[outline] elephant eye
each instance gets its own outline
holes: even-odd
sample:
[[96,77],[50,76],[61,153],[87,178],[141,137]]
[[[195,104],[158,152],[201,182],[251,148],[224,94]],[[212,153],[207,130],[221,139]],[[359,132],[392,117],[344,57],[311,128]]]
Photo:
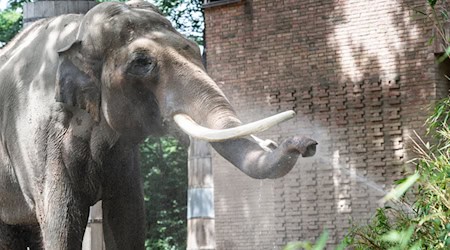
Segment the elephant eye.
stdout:
[[145,55],[139,54],[132,60],[127,69],[127,73],[128,73],[135,76],[144,76],[146,75],[153,69],[154,65],[153,61],[149,57]]

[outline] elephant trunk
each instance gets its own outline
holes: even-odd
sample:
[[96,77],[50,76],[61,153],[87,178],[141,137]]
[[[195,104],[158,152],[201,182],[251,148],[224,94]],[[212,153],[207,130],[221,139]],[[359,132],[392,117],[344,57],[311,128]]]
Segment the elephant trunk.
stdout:
[[247,175],[253,178],[260,179],[269,178],[273,179],[282,177],[288,173],[294,166],[299,156],[307,157],[315,154],[317,142],[307,137],[296,137],[285,140],[280,145],[272,151],[267,151],[263,149],[257,144],[247,139],[243,138],[236,139],[220,142],[215,142],[211,143],[214,148],[217,152]]
[[[192,67],[191,74],[183,78],[185,81],[183,95],[170,103],[174,103],[178,100],[183,100],[187,108],[183,111],[192,116],[181,114],[182,110],[169,113],[174,114],[173,119],[184,132],[192,137],[196,137],[205,140],[210,141],[215,150],[232,164],[249,176],[257,179],[282,177],[292,169],[300,155],[304,157],[315,155],[317,141],[304,137],[293,137],[282,142],[279,147],[269,149],[253,141],[242,137],[265,130],[285,120],[293,117],[295,113],[291,111],[286,112],[243,126],[226,97],[216,84],[203,70],[187,62],[185,67]],[[195,123],[200,121],[206,128]]]
[[263,149],[259,144],[245,138],[239,138],[253,133],[260,132],[285,120],[292,118],[295,113],[293,111],[289,111],[258,121],[244,125],[240,125],[241,123],[231,108],[223,106],[209,113],[206,124],[209,128],[203,127],[194,122],[192,118],[184,114],[178,114],[174,116],[174,119],[181,129],[192,137],[210,141],[212,146],[217,152],[243,172],[249,176],[256,179],[273,178],[278,178],[284,176],[292,169],[300,155],[307,157],[315,154],[317,142],[306,137],[294,137],[284,141],[277,147],[272,150]]

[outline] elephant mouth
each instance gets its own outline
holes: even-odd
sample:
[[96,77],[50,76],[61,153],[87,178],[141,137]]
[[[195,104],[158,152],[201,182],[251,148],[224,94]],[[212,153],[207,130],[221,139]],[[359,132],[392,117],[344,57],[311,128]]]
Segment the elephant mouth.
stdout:
[[223,129],[212,129],[204,127],[195,122],[191,117],[185,114],[180,113],[173,116],[174,121],[180,128],[180,129],[191,137],[210,142],[218,142],[233,139],[244,137],[256,133],[264,131],[282,122],[294,117],[295,113],[294,111],[286,111],[251,123],[231,128]]

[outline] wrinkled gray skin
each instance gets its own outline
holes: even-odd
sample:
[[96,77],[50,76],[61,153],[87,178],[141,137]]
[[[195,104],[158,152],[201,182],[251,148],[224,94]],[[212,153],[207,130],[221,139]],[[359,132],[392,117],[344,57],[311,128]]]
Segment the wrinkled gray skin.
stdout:
[[[229,102],[203,68],[198,47],[175,31],[167,20],[152,6],[142,3],[129,5],[109,2],[98,5],[85,15],[67,15],[39,22],[26,29],[0,53],[0,249],[25,249],[27,245],[34,249],[80,249],[89,209],[97,200],[103,200],[105,242],[108,249],[144,249],[144,217],[143,194],[138,163],[138,145],[146,136],[170,133],[180,136],[171,118],[177,111],[189,114],[196,121],[214,129],[233,127],[240,124]],[[245,173],[254,178],[275,178],[285,175],[293,166],[300,155],[309,156],[314,154],[316,142],[310,139],[297,137],[287,140],[271,153],[264,151],[256,144],[246,139],[239,139],[211,144],[219,153]]]

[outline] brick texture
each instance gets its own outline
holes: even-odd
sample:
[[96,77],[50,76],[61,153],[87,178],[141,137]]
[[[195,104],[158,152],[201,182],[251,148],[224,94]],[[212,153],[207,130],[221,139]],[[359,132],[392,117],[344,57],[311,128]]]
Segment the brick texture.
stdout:
[[276,112],[292,109],[298,113],[294,119],[277,126],[260,136],[278,141],[294,135],[307,135],[319,141],[318,154],[311,158],[300,159],[296,167],[285,177],[275,180],[253,180],[236,170],[216,153],[213,154],[215,193],[217,249],[279,249],[290,241],[313,240],[326,228],[330,231],[330,246],[338,243],[353,222],[364,222],[372,215],[384,193],[393,182],[405,174],[404,162],[413,156],[409,146],[414,129],[423,135],[423,124],[429,112],[428,108],[436,99],[447,94],[448,84],[434,61],[433,49],[426,44],[432,33],[431,26],[426,19],[414,16],[413,8],[422,7],[427,1],[392,1],[386,0],[370,1],[246,0],[239,3],[205,9],[208,71],[229,98],[243,121],[248,122]]

